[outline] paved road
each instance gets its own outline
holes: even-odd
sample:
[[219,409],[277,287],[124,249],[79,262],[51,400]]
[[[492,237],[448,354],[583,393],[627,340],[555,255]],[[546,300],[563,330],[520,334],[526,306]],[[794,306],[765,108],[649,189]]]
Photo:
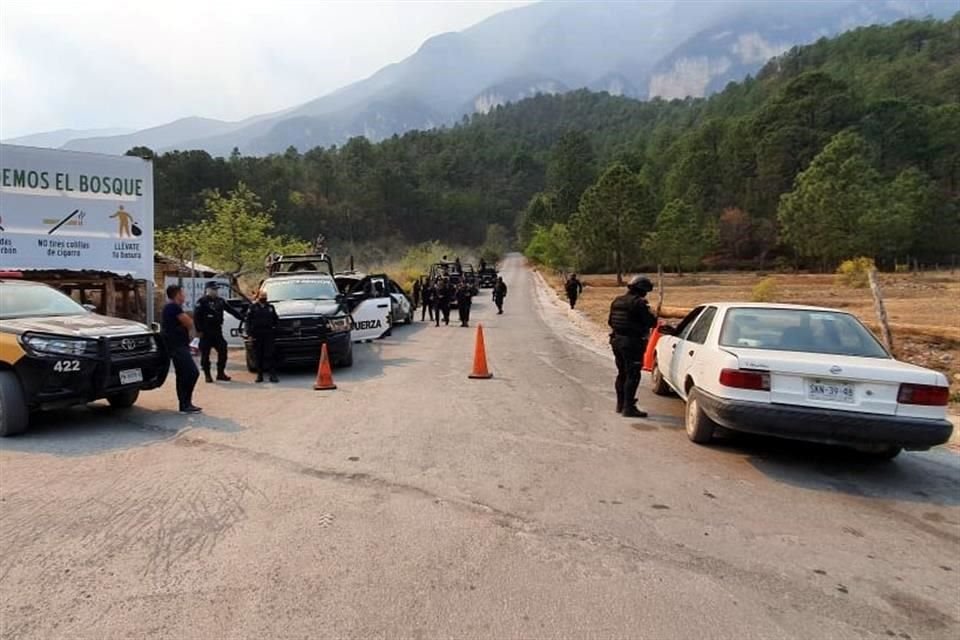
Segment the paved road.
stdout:
[[888,465],[866,465],[825,449],[756,441],[706,448],[689,444],[680,426],[679,402],[643,396],[650,420],[625,420],[612,413],[612,360],[570,338],[565,313],[534,293],[532,276],[513,258],[504,271],[510,287],[506,316],[495,316],[486,296],[474,309],[484,324],[494,380],[468,382],[474,331],[420,324],[397,330],[393,338],[359,348],[354,369],[335,373],[339,391],[312,392],[310,373],[286,375],[280,385],[257,385],[235,366],[236,383],[201,386],[198,401],[208,412],[197,419],[172,414],[173,389],[152,392],[125,415],[98,406],[50,415],[29,435],[0,442],[0,631],[4,638],[351,638],[957,638],[960,628],[960,467],[951,453],[909,454]]

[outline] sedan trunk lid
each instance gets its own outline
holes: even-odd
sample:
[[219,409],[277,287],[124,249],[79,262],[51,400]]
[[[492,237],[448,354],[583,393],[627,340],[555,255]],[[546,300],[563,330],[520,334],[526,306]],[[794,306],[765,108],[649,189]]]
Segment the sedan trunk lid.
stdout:
[[725,348],[726,351],[736,356],[741,369],[768,371],[770,375],[770,401],[774,403],[886,415],[896,415],[898,406],[897,399],[900,383],[937,384],[937,375],[933,372],[888,358],[872,358],[744,348]]

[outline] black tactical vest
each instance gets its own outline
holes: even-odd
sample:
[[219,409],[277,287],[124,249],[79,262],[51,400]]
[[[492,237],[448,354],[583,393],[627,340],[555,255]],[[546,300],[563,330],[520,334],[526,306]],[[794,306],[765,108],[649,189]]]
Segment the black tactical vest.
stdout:
[[611,305],[608,323],[615,334],[645,341],[655,321],[652,314],[649,310],[647,301],[634,293],[627,293],[616,298]]

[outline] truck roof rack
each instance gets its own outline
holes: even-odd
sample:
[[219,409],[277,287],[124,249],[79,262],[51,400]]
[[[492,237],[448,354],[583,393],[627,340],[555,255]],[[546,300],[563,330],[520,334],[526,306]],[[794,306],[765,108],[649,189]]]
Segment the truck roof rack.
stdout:
[[266,257],[265,264],[267,271],[270,276],[298,273],[325,273],[334,276],[334,269],[332,261],[328,254],[324,253],[304,254],[290,254],[284,255],[273,253]]

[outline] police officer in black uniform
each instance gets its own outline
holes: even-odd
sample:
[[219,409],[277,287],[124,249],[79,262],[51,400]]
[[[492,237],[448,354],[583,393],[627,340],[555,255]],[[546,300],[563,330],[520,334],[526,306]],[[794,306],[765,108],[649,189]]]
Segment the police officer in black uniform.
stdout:
[[493,290],[493,299],[498,309],[498,314],[503,314],[503,308],[504,300],[507,294],[507,287],[502,277],[498,276],[496,283]]
[[626,417],[646,417],[647,413],[636,407],[636,394],[640,381],[642,362],[650,330],[656,326],[656,318],[650,310],[646,295],[653,290],[653,284],[647,277],[635,276],[629,281],[626,293],[614,299],[611,305],[608,322],[611,328],[610,343],[614,353],[618,374],[615,382],[617,397],[617,412]]
[[440,278],[437,282],[433,292],[434,310],[436,326],[440,326],[441,316],[445,325],[449,325],[451,298],[453,292],[449,284],[448,278]]
[[455,293],[455,298],[457,302],[459,319],[462,327],[469,327],[470,314],[472,303],[472,293],[470,285],[464,280],[458,284]]
[[262,383],[264,372],[268,370],[270,382],[279,382],[275,369],[274,344],[276,329],[279,322],[278,316],[273,305],[269,303],[266,292],[260,291],[257,302],[252,305],[248,311],[246,321],[247,330],[253,341],[254,358],[257,371],[256,383]]
[[227,344],[223,334],[224,311],[242,321],[243,317],[219,297],[217,282],[211,281],[205,285],[205,296],[198,301],[195,308],[194,317],[195,326],[199,339],[199,348],[201,356],[201,366],[207,383],[212,383],[210,353],[212,348],[217,351],[217,372],[216,381],[228,381],[232,380],[225,372],[227,360]]
[[429,281],[425,281],[421,289],[421,299],[422,303],[421,316],[421,321],[424,321],[428,313],[431,321],[433,320],[434,312],[433,305],[434,287]]

